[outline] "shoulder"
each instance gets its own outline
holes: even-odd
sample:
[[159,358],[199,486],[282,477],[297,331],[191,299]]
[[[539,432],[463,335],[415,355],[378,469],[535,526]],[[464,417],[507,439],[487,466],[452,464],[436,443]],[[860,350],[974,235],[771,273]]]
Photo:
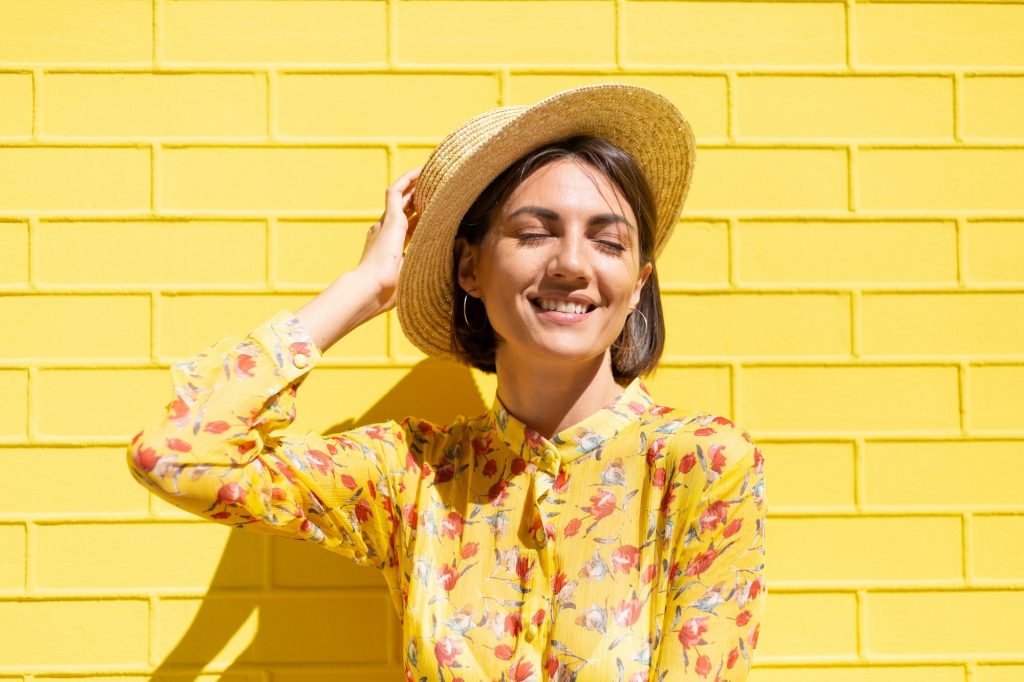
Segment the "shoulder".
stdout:
[[687,411],[677,408],[658,405],[653,405],[644,421],[648,430],[649,448],[663,450],[673,463],[678,465],[680,471],[685,473],[696,464],[701,464],[703,468],[719,470],[726,466],[759,466],[761,452],[747,429],[724,415],[699,411]]

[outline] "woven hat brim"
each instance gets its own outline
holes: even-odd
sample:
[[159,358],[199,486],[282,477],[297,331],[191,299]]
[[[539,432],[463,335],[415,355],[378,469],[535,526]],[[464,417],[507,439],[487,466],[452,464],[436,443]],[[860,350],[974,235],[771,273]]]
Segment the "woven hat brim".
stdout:
[[464,214],[483,190],[504,170],[528,152],[549,143],[584,134],[602,137],[630,153],[644,171],[653,192],[658,216],[655,231],[655,256],[662,251],[672,233],[688,193],[694,165],[695,141],[688,122],[670,101],[650,89],[622,84],[597,84],[559,92],[531,106],[503,106],[480,115],[447,136],[428,159],[419,180],[434,183],[427,204],[415,206],[420,217],[405,254],[398,281],[397,312],[405,336],[427,355],[452,360],[456,359],[451,350],[452,276],[454,238]]

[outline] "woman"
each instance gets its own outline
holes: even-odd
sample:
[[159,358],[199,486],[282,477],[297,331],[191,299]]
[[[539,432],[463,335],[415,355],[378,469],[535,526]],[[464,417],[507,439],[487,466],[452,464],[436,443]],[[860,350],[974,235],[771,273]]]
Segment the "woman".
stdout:
[[[383,572],[403,626],[406,677],[410,680],[744,680],[748,674],[765,606],[765,501],[763,457],[746,432],[726,417],[678,410],[656,403],[639,377],[655,369],[665,338],[654,258],[668,238],[685,198],[693,165],[693,137],[684,119],[670,102],[645,88],[607,84],[566,90],[529,107],[503,107],[476,117],[445,138],[422,168],[405,173],[387,189],[385,213],[368,234],[360,264],[294,313],[283,309],[247,335],[230,337],[172,368],[176,397],[161,416],[135,436],[128,450],[128,465],[138,480],[180,508],[237,528],[307,540]],[[497,374],[497,395],[487,413],[441,425],[410,416],[331,435],[277,433],[294,421],[297,389],[328,347],[363,322],[397,305],[405,335],[429,355],[454,359]]]

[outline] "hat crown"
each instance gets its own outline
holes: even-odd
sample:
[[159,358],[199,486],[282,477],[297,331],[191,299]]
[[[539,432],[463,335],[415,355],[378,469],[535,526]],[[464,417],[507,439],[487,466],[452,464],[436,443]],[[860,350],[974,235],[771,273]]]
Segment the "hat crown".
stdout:
[[477,149],[499,132],[506,123],[515,118],[529,107],[521,105],[508,105],[487,111],[474,116],[456,129],[447,134],[433,151],[424,164],[413,197],[413,205],[417,213],[422,215],[426,206],[430,204],[436,193],[437,189],[451,178],[467,159],[471,158]]

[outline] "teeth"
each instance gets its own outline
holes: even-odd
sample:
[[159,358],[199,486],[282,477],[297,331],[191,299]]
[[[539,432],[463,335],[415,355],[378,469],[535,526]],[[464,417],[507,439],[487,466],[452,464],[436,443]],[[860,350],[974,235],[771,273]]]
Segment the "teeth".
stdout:
[[583,314],[587,311],[587,306],[583,304],[578,304],[570,302],[558,300],[550,300],[540,299],[538,302],[543,309],[567,313]]

